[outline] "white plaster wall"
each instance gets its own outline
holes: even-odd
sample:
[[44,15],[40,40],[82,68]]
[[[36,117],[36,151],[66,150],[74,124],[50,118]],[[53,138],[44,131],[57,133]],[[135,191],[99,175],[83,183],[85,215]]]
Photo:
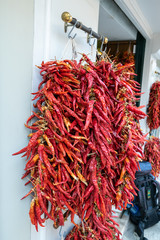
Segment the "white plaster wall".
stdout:
[[27,192],[28,188],[24,187],[24,183],[21,179],[25,163],[24,160],[19,157],[12,157],[12,154],[27,145],[27,137],[28,131],[24,128],[24,123],[26,119],[30,114],[31,109],[30,98],[32,75],[33,43],[33,20],[34,0],[1,0],[0,3],[0,82],[0,240],[30,240],[30,221],[27,212],[29,208],[30,199],[20,200]]
[[[62,53],[68,41],[67,35],[64,31],[64,23],[61,19],[61,14],[65,11],[69,12],[71,15],[88,27],[91,27],[94,31],[98,32],[98,28],[99,6],[99,0],[71,0],[65,1],[67,0],[62,0],[58,2],[55,0],[52,1],[51,14],[51,28],[52,30],[50,36],[50,53],[49,57],[53,59],[55,55],[56,56],[58,60],[63,55],[63,57],[72,58],[71,49],[67,49],[66,54]],[[91,48],[87,43],[87,34],[81,30],[79,29],[74,29],[72,35],[73,36],[75,32],[77,35],[75,39],[77,46],[77,51],[81,53],[83,53],[83,52],[87,54],[91,52]],[[69,32],[71,28],[70,29],[69,27],[67,32]],[[56,8],[55,5],[55,1],[56,3]],[[81,57],[79,54],[79,58]]]
[[[150,85],[151,69],[152,69],[151,65],[151,61],[152,45],[152,40],[148,39],[147,38],[146,43],[145,55],[144,62],[143,75],[142,79],[142,83],[141,92],[145,92],[144,93],[141,97],[140,105],[144,105],[146,106],[142,109],[145,113],[146,111],[149,97]],[[141,125],[141,127],[144,133],[147,133],[149,130],[146,123],[146,118],[140,121]]]
[[[158,52],[159,49],[160,51],[160,33],[155,33],[157,34],[153,34],[152,41],[153,41],[152,48],[152,54],[154,54]],[[160,60],[160,56],[156,56],[159,58]]]
[[[67,0],[35,0],[35,8],[34,43],[34,48],[33,57],[34,55],[33,64],[33,90],[37,90],[37,85],[40,81],[39,77],[39,73],[35,66],[41,64],[42,60],[47,61],[55,58],[59,60],[62,58],[72,59],[72,51],[71,42],[68,38],[68,32],[72,29],[69,26],[67,33],[64,32],[64,23],[61,18],[61,14],[65,11],[69,12],[72,16],[82,23],[88,27],[91,27],[94,31],[98,32],[99,3],[99,0]],[[89,56],[95,59],[95,50],[93,55],[91,55],[91,47],[87,43],[87,34],[79,29],[74,29],[71,35],[73,36],[76,32],[77,34],[75,39],[76,47],[77,52],[82,53],[90,54]],[[81,55],[79,53],[77,59],[80,59]],[[95,44],[96,47],[96,41]]]

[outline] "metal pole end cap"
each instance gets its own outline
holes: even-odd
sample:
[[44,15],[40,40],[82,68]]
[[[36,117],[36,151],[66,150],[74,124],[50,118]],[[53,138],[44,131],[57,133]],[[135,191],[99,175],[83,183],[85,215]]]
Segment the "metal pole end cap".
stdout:
[[62,20],[65,22],[71,23],[70,22],[72,21],[72,17],[69,12],[63,12],[61,16]]

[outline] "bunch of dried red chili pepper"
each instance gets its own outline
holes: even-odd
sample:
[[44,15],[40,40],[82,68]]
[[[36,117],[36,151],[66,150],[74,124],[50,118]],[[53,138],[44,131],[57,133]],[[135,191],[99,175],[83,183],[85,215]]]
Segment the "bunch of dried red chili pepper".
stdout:
[[160,82],[158,81],[154,83],[153,83],[151,87],[150,92],[148,108],[148,112],[147,123],[150,130],[157,129],[160,125]]
[[128,64],[128,69],[127,71],[132,73],[134,75],[130,77],[133,79],[134,78],[135,72],[135,62],[134,55],[133,53],[128,51],[123,51],[125,52],[118,52],[114,58],[113,59],[114,62],[118,64],[121,64],[127,66]]
[[151,173],[156,177],[158,177],[160,173],[160,139],[156,137],[152,136],[149,140],[148,139],[145,145],[144,151],[145,157],[145,161],[149,161],[151,163],[152,167],[152,171]]
[[[79,62],[66,60],[58,61],[42,62],[40,74],[42,75],[43,81],[39,84],[38,92],[34,93],[36,102],[34,106],[36,109],[26,122],[25,126],[35,132],[29,134],[30,139],[27,147],[16,153],[17,154],[23,153],[27,157],[27,161],[23,178],[30,175],[30,179],[26,184],[32,183],[31,191],[22,198],[26,198],[31,193],[33,197],[30,208],[29,214],[32,222],[38,231],[38,224],[42,227],[47,218],[53,220],[55,228],[63,224],[70,214],[71,220],[75,226],[65,239],[119,239],[119,232],[112,217],[112,205],[115,205],[118,209],[126,208],[127,203],[133,200],[135,173],[138,167],[139,158],[143,157],[142,148],[145,138],[140,130],[139,120],[146,116],[135,104],[136,98],[135,96],[140,94],[137,82],[131,80],[126,66],[114,67],[114,64],[108,61],[102,60],[95,64],[90,61],[85,54]],[[74,218],[75,213],[79,216],[82,222],[80,225],[75,225]],[[29,123],[31,120],[35,120],[30,126]]]

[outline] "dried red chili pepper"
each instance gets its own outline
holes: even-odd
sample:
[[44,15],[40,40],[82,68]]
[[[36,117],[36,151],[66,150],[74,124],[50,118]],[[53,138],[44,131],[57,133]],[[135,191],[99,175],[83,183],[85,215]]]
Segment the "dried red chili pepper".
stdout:
[[88,104],[87,115],[85,124],[84,129],[85,130],[88,128],[90,123],[92,119],[92,115],[94,103],[94,100],[91,100],[91,102],[90,100]]

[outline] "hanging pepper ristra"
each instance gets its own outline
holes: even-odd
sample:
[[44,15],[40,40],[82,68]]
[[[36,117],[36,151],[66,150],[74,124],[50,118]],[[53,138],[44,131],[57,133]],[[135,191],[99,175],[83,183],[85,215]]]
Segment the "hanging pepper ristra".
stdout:
[[[140,108],[136,107],[135,100],[135,96],[140,94],[138,84],[130,78],[130,72],[126,73],[129,65],[117,68],[110,62],[102,60],[95,63],[91,62],[87,56],[83,54],[82,58],[79,63],[71,60],[42,62],[40,69],[40,73],[42,77],[42,81],[39,85],[38,90],[34,95],[35,104],[34,105],[34,110],[26,123],[26,127],[33,130],[33,133],[28,136],[30,139],[27,147],[14,154],[22,154],[27,157],[27,161],[22,179],[30,177],[26,184],[32,183],[31,189],[24,197],[29,195],[33,196],[29,214],[32,222],[38,232],[38,225],[43,226],[48,217],[54,222],[54,228],[64,224],[64,220],[71,214],[71,221],[76,225],[65,239],[87,239],[110,239],[120,239],[120,234],[115,225],[115,222],[112,217],[112,204],[121,209],[125,208],[128,202],[133,200],[135,171],[138,167],[138,163],[139,159],[142,155],[142,148],[145,138],[140,130],[139,119],[146,117]],[[77,225],[74,221],[75,213],[79,216],[83,223]]]

